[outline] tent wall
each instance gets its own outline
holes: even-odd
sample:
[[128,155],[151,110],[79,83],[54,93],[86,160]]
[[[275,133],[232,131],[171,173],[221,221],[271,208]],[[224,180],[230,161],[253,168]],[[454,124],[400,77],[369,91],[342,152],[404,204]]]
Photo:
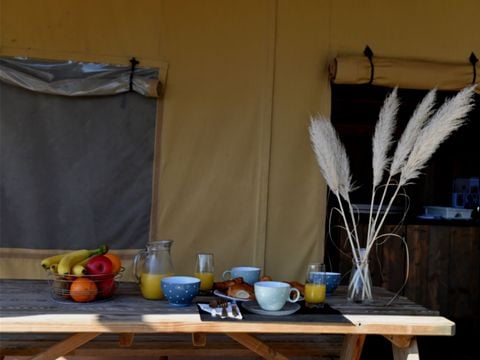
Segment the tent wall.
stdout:
[[471,51],[480,54],[480,38],[477,15],[480,11],[480,4],[477,0],[375,1],[261,0],[225,1],[167,0],[159,1],[147,0],[61,1],[0,0],[0,54],[46,58],[125,63],[134,55],[146,66],[163,66],[168,62],[168,75],[162,107],[163,115],[161,146],[156,165],[159,175],[155,183],[151,238],[174,238],[173,257],[178,273],[191,273],[196,251],[214,251],[218,273],[229,266],[253,264],[265,267],[265,272],[277,278],[302,279],[305,262],[323,258],[325,204],[326,189],[314,160],[307,133],[309,115],[316,112],[329,113],[330,96],[327,65],[337,54],[359,54],[367,44],[380,56],[459,62],[466,62]]

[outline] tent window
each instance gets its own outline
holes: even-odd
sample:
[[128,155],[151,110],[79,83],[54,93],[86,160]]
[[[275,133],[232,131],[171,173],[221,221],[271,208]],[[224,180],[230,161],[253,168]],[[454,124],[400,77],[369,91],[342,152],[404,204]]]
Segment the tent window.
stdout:
[[[35,92],[23,86],[1,79],[0,85],[0,198],[1,246],[5,248],[60,249],[92,248],[101,243],[107,243],[116,248],[140,248],[148,241],[152,190],[152,179],[157,99],[132,92],[118,91],[119,95],[92,96],[92,94],[77,96],[66,96],[52,95],[50,91]],[[63,82],[62,89],[69,88],[68,80],[61,78],[64,73],[57,67],[56,79]],[[158,83],[153,76],[147,79],[158,89]]]

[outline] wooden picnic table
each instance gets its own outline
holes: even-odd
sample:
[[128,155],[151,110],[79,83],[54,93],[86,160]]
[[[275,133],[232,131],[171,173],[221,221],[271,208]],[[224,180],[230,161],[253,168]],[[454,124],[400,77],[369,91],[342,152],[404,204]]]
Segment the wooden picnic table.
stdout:
[[[89,303],[77,303],[55,300],[51,295],[47,281],[19,280],[0,280],[0,356],[8,354],[7,344],[12,345],[11,335],[31,336],[33,345],[36,334],[58,335],[56,342],[32,356],[32,359],[54,359],[71,352],[101,335],[118,334],[120,348],[127,354],[136,334],[191,334],[194,347],[205,346],[207,334],[225,334],[240,344],[266,359],[288,359],[281,352],[274,349],[261,340],[261,334],[269,334],[273,336],[285,334],[333,334],[344,335],[340,359],[359,359],[366,335],[382,335],[391,341],[395,360],[419,358],[416,336],[454,336],[455,323],[403,297],[399,297],[390,305],[386,305],[392,298],[392,293],[380,288],[374,288],[374,301],[369,304],[358,304],[347,302],[345,289],[341,287],[326,301],[331,307],[340,311],[344,321],[337,321],[338,315],[323,315],[318,321],[294,322],[287,316],[282,319],[255,321],[240,320],[220,321],[203,321],[195,304],[184,308],[170,307],[166,301],[150,301],[142,298],[135,283],[121,283],[116,295],[111,299]],[[197,301],[209,300],[199,297]]]

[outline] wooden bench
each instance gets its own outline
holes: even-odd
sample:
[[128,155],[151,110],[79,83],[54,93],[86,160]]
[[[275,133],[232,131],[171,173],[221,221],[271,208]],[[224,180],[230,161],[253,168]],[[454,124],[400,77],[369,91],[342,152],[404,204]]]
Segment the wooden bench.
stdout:
[[[208,334],[204,345],[194,343],[191,335],[183,334],[163,334],[153,335],[145,334],[130,336],[119,336],[108,334],[104,334],[72,351],[68,355],[79,356],[132,357],[136,358],[145,357],[156,357],[162,359],[166,359],[171,356],[216,358],[227,358],[242,357],[259,358],[256,354],[227,336],[219,334]],[[304,357],[326,360],[338,359],[344,336],[340,335],[308,335],[282,334],[270,335],[256,335],[261,341],[290,358]],[[68,334],[1,334],[0,339],[1,344],[0,351],[0,356],[33,356],[39,354],[70,335]]]

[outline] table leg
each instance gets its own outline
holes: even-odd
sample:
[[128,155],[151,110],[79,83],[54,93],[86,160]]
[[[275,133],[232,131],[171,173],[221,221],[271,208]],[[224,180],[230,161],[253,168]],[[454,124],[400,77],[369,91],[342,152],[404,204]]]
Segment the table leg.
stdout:
[[192,333],[192,345],[195,347],[205,347],[207,343],[207,335],[203,333]]
[[46,360],[55,359],[61,356],[65,355],[93,339],[102,333],[95,332],[97,333],[78,333],[56,344],[45,350],[45,351],[30,358],[30,360]]
[[134,339],[134,333],[122,333],[120,334],[119,335],[119,347],[131,347],[133,343]]
[[351,334],[349,335],[345,335],[340,356],[340,360],[359,360],[361,355],[366,335],[355,335]]
[[397,346],[393,343],[392,342],[392,346],[393,356],[394,360],[420,360],[417,342],[415,338],[412,338],[408,347],[401,347]]
[[245,333],[225,333],[230,337],[236,341],[250,350],[261,356],[261,357],[265,359],[278,360],[288,360],[288,358],[267,345],[255,337],[249,334]]

